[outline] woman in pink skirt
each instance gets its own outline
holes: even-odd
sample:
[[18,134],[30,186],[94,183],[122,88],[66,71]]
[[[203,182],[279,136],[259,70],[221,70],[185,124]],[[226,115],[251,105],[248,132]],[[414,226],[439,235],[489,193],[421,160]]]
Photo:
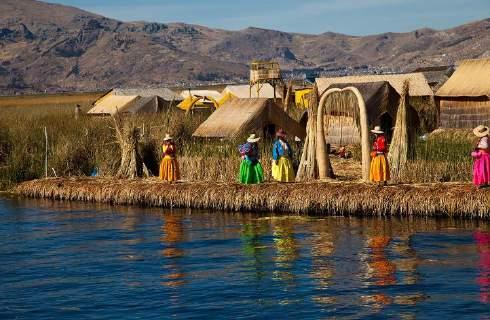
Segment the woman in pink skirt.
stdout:
[[490,129],[486,126],[480,125],[473,130],[474,133],[479,139],[478,143],[475,149],[472,153],[472,156],[474,160],[473,169],[473,182],[478,188],[487,187],[490,183],[490,156],[489,139]]

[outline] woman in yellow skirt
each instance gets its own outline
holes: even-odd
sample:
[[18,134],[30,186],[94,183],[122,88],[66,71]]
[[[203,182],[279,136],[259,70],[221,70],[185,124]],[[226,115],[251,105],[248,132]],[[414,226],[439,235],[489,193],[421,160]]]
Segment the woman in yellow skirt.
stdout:
[[370,178],[370,182],[382,183],[383,185],[387,185],[387,181],[390,179],[390,174],[389,167],[386,155],[387,151],[387,146],[386,139],[383,132],[380,127],[381,126],[377,126],[371,131],[375,136],[375,140],[373,145],[373,149],[371,153]]
[[160,172],[159,176],[161,180],[165,181],[172,182],[176,181],[180,179],[180,175],[179,171],[178,164],[175,158],[176,149],[175,144],[172,137],[168,134],[166,134],[163,144],[162,148],[163,154],[163,158],[160,165]]
[[295,175],[293,167],[292,159],[293,151],[290,145],[286,140],[286,133],[283,129],[279,129],[276,135],[277,138],[273,145],[272,156],[273,154],[272,174],[273,178],[277,181],[282,182],[295,182]]

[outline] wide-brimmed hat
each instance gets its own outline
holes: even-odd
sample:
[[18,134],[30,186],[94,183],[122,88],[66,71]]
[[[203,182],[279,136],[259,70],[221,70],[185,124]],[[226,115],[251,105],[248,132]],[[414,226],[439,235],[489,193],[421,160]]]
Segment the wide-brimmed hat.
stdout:
[[379,134],[384,134],[384,131],[382,131],[380,126],[375,126],[373,130],[371,130],[372,133]]
[[483,137],[489,135],[490,131],[489,127],[482,125],[480,125],[473,129],[473,133],[478,137]]
[[169,136],[171,135],[167,133],[164,138],[163,141],[166,141],[173,140],[173,137]]
[[279,137],[286,137],[287,135],[287,133],[282,128],[280,129],[276,132],[276,136]]
[[247,142],[254,143],[259,141],[260,139],[260,137],[257,137],[256,134],[252,134],[247,138]]

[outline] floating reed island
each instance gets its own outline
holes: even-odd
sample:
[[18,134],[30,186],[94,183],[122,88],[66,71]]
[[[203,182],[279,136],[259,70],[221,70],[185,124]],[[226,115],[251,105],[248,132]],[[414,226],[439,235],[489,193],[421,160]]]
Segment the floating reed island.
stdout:
[[135,179],[129,180],[110,178],[52,178],[23,182],[15,187],[14,192],[19,195],[30,197],[58,200],[96,202],[118,205],[134,205],[148,207],[205,209],[209,210],[287,213],[325,215],[390,216],[430,216],[480,218],[488,219],[490,215],[490,189],[477,190],[469,183],[403,184],[384,187],[358,182],[310,182],[285,184],[273,183],[266,183],[258,185],[242,185],[235,183],[201,182],[185,182],[172,184],[161,182],[157,179]]

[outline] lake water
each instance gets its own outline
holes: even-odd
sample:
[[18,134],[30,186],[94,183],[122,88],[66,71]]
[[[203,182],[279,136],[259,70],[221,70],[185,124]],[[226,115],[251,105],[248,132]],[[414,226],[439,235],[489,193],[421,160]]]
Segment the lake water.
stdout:
[[28,200],[0,197],[0,319],[189,319],[193,318],[226,319],[262,318],[266,319],[371,318],[423,319],[446,318],[490,319],[490,225],[484,222],[425,219],[367,219],[337,217],[313,218],[195,211],[128,208],[89,204]]

